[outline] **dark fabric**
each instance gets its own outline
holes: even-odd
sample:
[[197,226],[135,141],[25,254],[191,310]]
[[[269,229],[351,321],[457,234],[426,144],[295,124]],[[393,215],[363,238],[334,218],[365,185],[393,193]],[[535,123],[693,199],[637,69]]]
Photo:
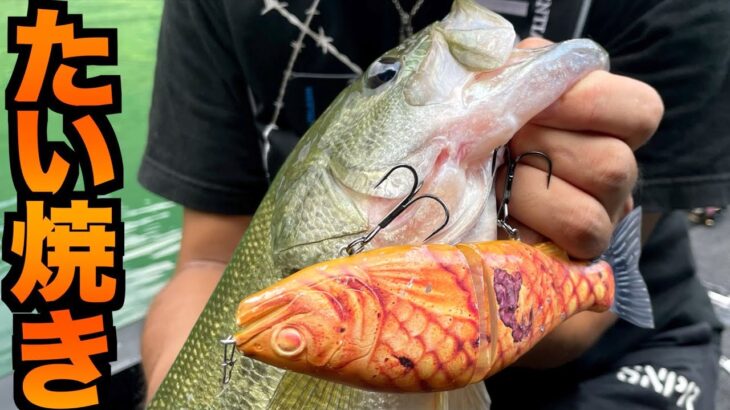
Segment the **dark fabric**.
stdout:
[[204,211],[232,214],[252,214],[267,188],[256,131],[246,92],[247,82],[242,72],[231,33],[226,23],[223,3],[218,1],[180,1],[176,0],[165,4],[160,32],[157,63],[149,128],[149,138],[139,175],[140,182],[150,190],[188,207]]
[[[268,186],[260,148],[261,129],[271,120],[283,72],[291,53],[291,44],[300,32],[274,9],[262,15],[263,2],[235,0],[165,0],[148,143],[139,176],[141,183],[152,191],[190,208],[217,213],[252,214]],[[730,50],[730,2],[723,0],[686,1],[680,0],[565,1],[532,0],[524,16],[507,15],[517,23],[518,35],[541,34],[559,41],[578,31],[602,44],[611,55],[612,71],[643,80],[658,89],[666,104],[666,116],[652,141],[637,153],[642,173],[637,200],[650,210],[667,210],[730,202],[730,92],[727,79]],[[650,342],[665,332],[698,324],[714,330],[718,327],[706,295],[696,278],[683,215],[671,213],[660,222],[640,261],[654,304],[657,331],[645,331],[620,321],[587,354],[561,371],[615,367],[618,360],[638,345]],[[295,142],[353,76],[348,68],[306,37],[303,50],[295,62],[292,80],[288,83],[278,129],[271,137],[270,171],[273,176]],[[390,0],[347,1],[323,0],[310,26],[331,36],[337,49],[362,68],[398,42],[399,20]],[[413,23],[417,30],[448,13],[451,0],[426,0]],[[312,1],[290,0],[286,10],[301,21]],[[408,10],[415,0],[400,0]],[[491,0],[477,0],[483,3],[508,4]]]
[[644,410],[671,409],[698,410],[715,410],[715,396],[718,374],[717,364],[720,354],[720,334],[706,323],[698,323],[658,333],[652,338],[633,346],[631,350],[615,360],[588,368],[569,366],[543,371],[531,371],[515,368],[508,369],[485,381],[492,400],[492,410],[515,409],[546,410],[613,410],[617,409]]

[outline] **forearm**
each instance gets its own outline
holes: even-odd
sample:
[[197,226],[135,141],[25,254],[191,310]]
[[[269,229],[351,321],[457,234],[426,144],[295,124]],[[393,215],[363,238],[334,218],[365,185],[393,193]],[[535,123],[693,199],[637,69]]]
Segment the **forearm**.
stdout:
[[149,309],[142,337],[142,363],[147,382],[148,399],[152,396],[166,375],[213,291],[250,221],[250,216],[231,216],[211,214],[185,209],[183,217],[181,245],[176,272],[166,286],[155,298]]
[[141,351],[143,368],[147,383],[147,390],[149,398],[155,392],[166,375],[220,278],[225,267],[224,263],[216,262],[192,262],[181,266],[167,285],[155,298],[149,309],[142,337]]

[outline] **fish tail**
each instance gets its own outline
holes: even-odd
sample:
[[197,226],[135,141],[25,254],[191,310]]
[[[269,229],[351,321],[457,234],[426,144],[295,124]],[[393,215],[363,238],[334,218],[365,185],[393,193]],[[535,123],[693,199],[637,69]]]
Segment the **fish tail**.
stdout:
[[649,328],[654,328],[654,322],[651,301],[647,288],[639,269],[639,262],[641,250],[641,207],[637,207],[620,222],[614,233],[609,247],[602,257],[613,267],[615,286],[615,295],[610,310],[615,313],[621,318],[640,327]]

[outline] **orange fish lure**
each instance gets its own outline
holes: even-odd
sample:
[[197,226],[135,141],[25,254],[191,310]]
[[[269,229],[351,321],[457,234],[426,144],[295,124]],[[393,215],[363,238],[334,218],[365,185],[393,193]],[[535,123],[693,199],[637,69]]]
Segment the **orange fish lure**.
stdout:
[[635,221],[633,228],[620,227],[614,237],[622,236],[614,268],[605,260],[590,262],[572,261],[551,242],[533,246],[512,240],[452,245],[393,246],[312,265],[265,289],[244,299],[238,307],[237,322],[242,329],[234,336],[237,349],[248,357],[282,368],[370,390],[405,392],[441,391],[455,389],[487,378],[515,361],[564,320],[583,310],[604,311],[610,308],[626,319],[643,326],[652,326],[651,308],[645,286],[636,267],[638,259],[638,228]]

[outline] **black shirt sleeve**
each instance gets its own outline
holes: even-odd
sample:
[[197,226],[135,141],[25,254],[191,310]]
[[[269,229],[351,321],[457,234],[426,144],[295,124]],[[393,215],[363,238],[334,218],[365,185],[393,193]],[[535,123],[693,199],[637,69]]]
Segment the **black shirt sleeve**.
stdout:
[[183,206],[202,211],[226,214],[253,214],[267,188],[257,130],[255,126],[248,96],[248,87],[233,48],[230,32],[221,2],[193,0],[165,0],[161,26],[149,129],[148,143],[139,173],[140,183],[150,190]]
[[639,199],[646,209],[662,211],[730,203],[730,79],[727,74],[730,61],[730,3],[726,0],[706,0],[691,2],[684,0],[594,1],[587,23],[585,34],[603,45],[611,56],[612,72],[644,81],[657,89],[665,104],[665,115],[655,136],[643,147],[637,151],[642,177],[640,183]]

